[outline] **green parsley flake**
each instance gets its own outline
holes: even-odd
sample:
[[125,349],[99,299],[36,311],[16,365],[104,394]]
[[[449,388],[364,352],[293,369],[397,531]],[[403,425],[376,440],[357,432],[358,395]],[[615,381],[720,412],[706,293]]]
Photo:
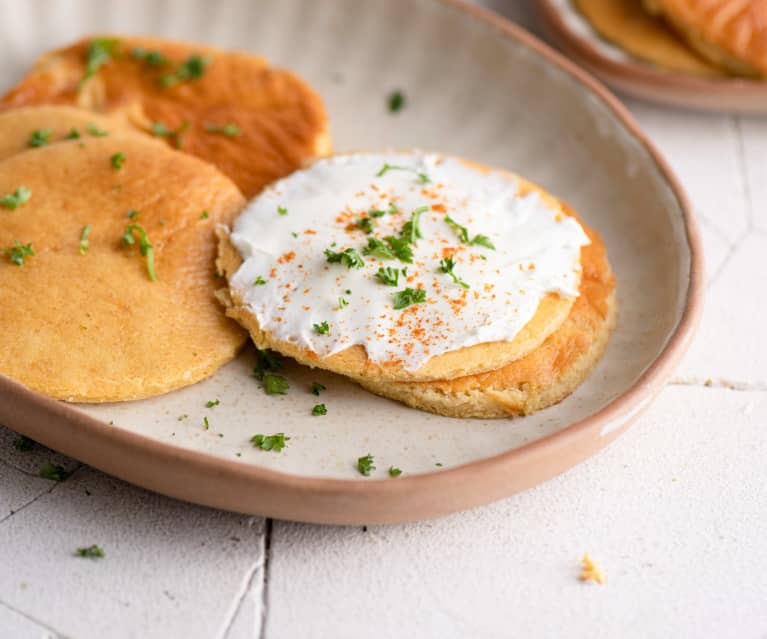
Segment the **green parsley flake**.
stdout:
[[52,135],[52,131],[49,129],[38,129],[31,132],[28,144],[31,147],[39,147],[46,146],[50,144],[50,136]]
[[103,549],[95,544],[88,547],[81,547],[76,550],[76,556],[86,558],[96,559],[100,559],[105,557],[105,553]]
[[166,74],[160,77],[160,82],[163,87],[168,88],[175,86],[181,82],[197,80],[203,76],[207,68],[213,61],[211,57],[207,56],[200,56],[195,54],[188,57],[187,60],[180,64],[175,72]]
[[322,335],[326,335],[330,333],[330,327],[327,321],[323,321],[323,322],[319,324],[315,323],[313,324],[313,328],[316,333]]
[[277,207],[277,211],[279,215],[284,216],[288,214],[288,209],[285,207],[281,205]]
[[132,220],[133,220],[137,219],[139,215],[139,211],[135,210],[131,210],[127,213],[127,217]]
[[188,121],[185,120],[177,129],[170,129],[167,125],[162,122],[154,122],[151,126],[151,133],[156,137],[162,137],[167,138],[173,142],[174,146],[178,149],[183,149],[184,143],[183,134],[188,130],[190,125]]
[[87,81],[95,75],[101,67],[108,63],[115,55],[119,40],[115,39],[99,38],[91,41],[88,47],[84,74],[78,86],[78,90],[81,90]]
[[178,421],[183,421],[188,418],[188,414],[183,414],[178,417]]
[[415,168],[397,165],[392,165],[385,163],[383,167],[375,175],[375,177],[383,177],[387,172],[395,170],[406,171],[412,172],[417,176],[420,183],[423,184],[427,184],[431,182],[430,178],[425,174],[418,171]]
[[206,406],[207,408],[211,408],[220,405],[220,401],[221,400],[218,399],[214,400],[210,400],[206,402]]
[[373,233],[375,229],[372,219],[366,217],[362,217],[364,218],[359,218],[356,222],[356,226],[362,230],[367,234]]
[[254,376],[262,382],[267,372],[277,372],[283,367],[283,363],[279,355],[268,350],[257,350],[257,364],[254,370]]
[[406,102],[405,97],[401,91],[397,90],[391,93],[390,93],[387,99],[388,108],[391,113],[397,113],[402,110]]
[[397,259],[405,263],[412,263],[413,259],[413,252],[408,238],[400,237],[388,236],[383,239],[387,242],[391,251]]
[[423,289],[414,289],[409,287],[397,292],[393,294],[393,306],[395,310],[400,310],[412,305],[425,302],[426,298],[426,291]]
[[272,435],[268,435],[258,434],[253,436],[250,440],[254,447],[258,448],[265,451],[279,452],[286,446],[286,442],[290,440],[290,437],[286,437],[284,433],[277,433]]
[[268,282],[260,275],[259,275],[254,282],[254,285],[264,285]]
[[241,129],[235,124],[230,122],[223,125],[215,124],[209,124],[205,125],[205,129],[207,132],[221,134],[230,137],[236,137],[241,135]]
[[393,466],[389,468],[388,472],[389,476],[393,477],[397,477],[401,475],[402,474],[402,470]]
[[26,257],[36,256],[31,243],[23,245],[17,240],[12,248],[5,249],[4,254],[8,256],[11,262],[18,266],[23,266],[25,262]]
[[311,386],[311,393],[316,396],[319,396],[321,392],[326,390],[326,387],[322,384],[315,382],[313,382]]
[[81,135],[77,129],[73,128],[64,138],[65,140],[80,139]]
[[265,393],[269,395],[286,395],[289,388],[289,384],[285,377],[279,375],[269,374],[265,374],[262,379],[262,382]]
[[332,263],[342,263],[349,269],[360,269],[364,267],[365,261],[356,249],[352,248],[348,248],[341,252],[335,252],[330,249],[325,249],[324,253],[327,258],[327,262]]
[[86,127],[86,131],[93,137],[106,137],[110,134],[105,130],[100,129],[93,123],[88,123]]
[[343,297],[339,297],[338,300],[338,306],[339,310],[344,308],[344,307],[348,306],[349,302]]
[[384,216],[388,214],[392,215],[400,212],[399,211],[393,202],[390,202],[388,210],[378,210],[374,209],[369,211],[368,215],[373,218],[379,218]]
[[207,211],[203,211],[201,214],[200,219],[204,220],[209,218],[209,214]]
[[209,421],[207,416],[206,415],[203,419],[203,425],[205,430],[209,430],[210,424],[209,426]]
[[376,278],[386,285],[391,286],[397,286],[400,270],[395,268],[387,267],[381,267],[376,274]]
[[69,477],[71,473],[67,472],[63,467],[50,461],[46,461],[39,469],[39,476],[46,479],[57,481],[64,481]]
[[411,215],[411,219],[404,225],[401,233],[401,237],[408,240],[409,244],[415,244],[417,239],[421,239],[422,235],[419,227],[420,217],[426,211],[430,210],[430,206],[421,206],[413,211]]
[[311,412],[312,416],[322,416],[327,415],[327,409],[324,403],[322,404],[318,404],[313,407]]
[[470,285],[458,277],[454,272],[455,263],[451,255],[440,260],[440,270],[444,273],[449,275],[457,285],[458,284],[466,289],[470,289]]
[[376,469],[373,456],[370,454],[366,454],[368,455],[358,458],[357,463],[357,468],[358,472],[364,476],[370,476],[371,472]]
[[110,157],[110,161],[112,166],[114,170],[120,170],[123,166],[126,160],[126,156],[124,152],[118,152]]
[[484,235],[477,235],[470,239],[468,229],[465,227],[459,224],[449,216],[445,215],[444,221],[455,230],[461,242],[468,245],[480,245],[495,251],[494,246],[488,237]]
[[91,230],[91,225],[86,225],[81,232],[79,247],[79,254],[84,256],[89,247],[89,241],[88,237]]
[[25,186],[19,186],[13,193],[4,195],[0,199],[0,205],[10,210],[14,210],[26,203],[30,200],[32,193],[30,189]]
[[131,246],[135,244],[135,237],[134,233],[138,233],[139,237],[139,247],[141,255],[146,257],[147,270],[150,280],[154,282],[157,278],[154,266],[154,258],[153,247],[149,240],[145,230],[141,225],[133,223],[128,225],[126,232],[122,236],[123,242],[125,246]]
[[13,443],[14,448],[21,452],[28,452],[34,449],[36,442],[30,438],[22,435],[15,439]]
[[139,47],[132,50],[132,57],[137,60],[143,60],[149,67],[156,67],[165,66],[171,62],[160,52],[155,50],[148,51],[143,48]]
[[395,255],[385,242],[377,238],[369,238],[367,247],[363,248],[363,255],[371,255],[383,259],[394,259]]

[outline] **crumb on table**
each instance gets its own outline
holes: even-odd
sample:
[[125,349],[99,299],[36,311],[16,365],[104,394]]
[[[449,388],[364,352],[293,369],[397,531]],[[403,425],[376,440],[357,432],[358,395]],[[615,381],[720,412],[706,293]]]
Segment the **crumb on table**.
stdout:
[[599,564],[593,561],[588,553],[585,553],[582,559],[582,569],[579,577],[581,581],[589,581],[600,584],[604,584],[607,583],[607,575]]

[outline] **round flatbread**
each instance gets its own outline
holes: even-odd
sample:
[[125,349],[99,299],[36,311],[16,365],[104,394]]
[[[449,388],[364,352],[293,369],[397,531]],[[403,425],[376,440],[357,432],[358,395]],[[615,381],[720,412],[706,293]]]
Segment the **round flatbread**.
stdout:
[[[232,181],[210,165],[137,133],[118,133],[103,137],[68,141],[20,153],[0,163],[0,247],[4,251],[0,265],[0,289],[4,294],[0,312],[0,372],[45,395],[70,401],[97,402],[137,399],[162,393],[203,380],[235,355],[246,337],[238,326],[223,315],[213,293],[220,284],[215,272],[215,224],[231,222],[246,202]],[[133,244],[125,245],[126,232]]]
[[159,39],[112,36],[94,36],[45,54],[24,78],[0,100],[0,109],[43,104],[68,104],[121,118],[128,124],[215,165],[235,182],[246,196],[251,196],[276,179],[290,173],[315,157],[330,152],[330,137],[327,119],[321,97],[292,72],[271,67],[265,59],[243,52],[228,52],[205,46]]
[[615,280],[608,263],[605,247],[596,231],[587,230],[592,243],[582,248],[583,271],[579,294],[567,319],[542,345],[523,358],[507,366],[484,374],[440,381],[418,383],[358,381],[363,387],[379,395],[397,400],[415,408],[450,417],[500,418],[526,415],[555,404],[571,394],[587,377],[603,355],[616,320]]

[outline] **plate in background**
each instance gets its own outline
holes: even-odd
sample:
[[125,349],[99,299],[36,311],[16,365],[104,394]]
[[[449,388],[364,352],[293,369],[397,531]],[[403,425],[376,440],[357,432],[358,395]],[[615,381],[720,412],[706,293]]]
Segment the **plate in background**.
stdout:
[[615,89],[630,95],[658,103],[707,111],[725,111],[748,114],[767,114],[767,82],[740,78],[712,78],[685,74],[661,69],[647,62],[642,61],[603,39],[577,9],[572,0],[539,0],[540,12],[546,29],[550,36],[567,55]]
[[[151,34],[255,51],[297,71],[321,92],[327,102],[336,150],[419,147],[458,155],[519,172],[567,200],[604,237],[618,281],[619,321],[605,356],[589,380],[561,404],[519,420],[461,420],[430,415],[372,395],[334,375],[295,367],[288,371],[292,391],[285,397],[266,396],[251,375],[253,352],[248,350],[205,382],[150,400],[104,405],[70,405],[46,399],[0,376],[0,422],[45,444],[128,481],[171,496],[216,507],[288,519],[328,523],[383,523],[428,518],[486,503],[528,488],[569,468],[615,439],[654,397],[688,344],[702,307],[703,279],[700,240],[688,202],[671,172],[620,103],[591,78],[520,29],[489,12],[454,1],[412,0],[361,3],[357,0],[318,3],[311,0],[135,1],[35,0],[22,3],[0,0],[0,76],[9,87],[39,53],[95,31]],[[254,449],[248,441],[253,434],[283,432],[292,438],[279,455]],[[324,383],[327,417],[309,416],[316,398],[307,391],[312,380]],[[393,89],[403,90],[408,104],[399,114],[388,113],[385,96]],[[355,468],[357,457],[373,453],[377,469],[371,478],[360,477]],[[394,464],[404,475],[391,480],[385,471]],[[212,410],[204,406],[212,398],[222,402]]]

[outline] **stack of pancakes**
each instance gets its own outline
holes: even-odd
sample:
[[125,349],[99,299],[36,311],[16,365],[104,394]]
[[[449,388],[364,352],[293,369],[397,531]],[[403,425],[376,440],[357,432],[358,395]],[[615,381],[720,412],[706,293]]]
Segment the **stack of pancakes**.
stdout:
[[767,76],[767,2],[763,0],[574,0],[577,6],[600,34],[638,58],[671,70],[700,75],[740,76],[764,80]]
[[0,268],[0,327],[0,372],[48,396],[71,401],[96,402],[136,399],[162,393],[204,379],[233,357],[245,341],[243,331],[223,314],[213,291],[221,285],[215,270],[216,225],[231,223],[249,198],[265,185],[329,151],[327,120],[320,97],[293,73],[271,67],[260,57],[163,40],[99,36],[44,55],[21,82],[0,100],[0,250],[5,252]]

